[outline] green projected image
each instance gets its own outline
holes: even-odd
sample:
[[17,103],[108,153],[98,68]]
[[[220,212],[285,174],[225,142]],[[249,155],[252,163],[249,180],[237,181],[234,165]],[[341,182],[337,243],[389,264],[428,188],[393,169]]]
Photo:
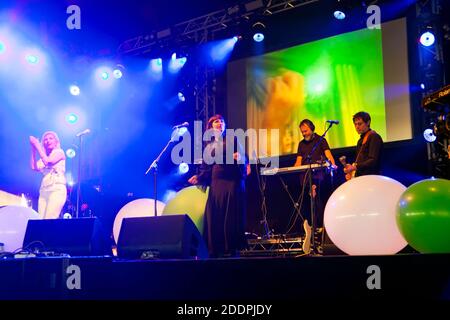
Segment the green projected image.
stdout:
[[[315,122],[317,134],[322,134],[327,127],[326,120],[331,119],[340,121],[339,125],[333,127],[326,136],[331,148],[354,146],[359,138],[353,126],[352,115],[359,111],[366,111],[372,116],[371,127],[379,133],[386,140],[386,118],[384,86],[382,39],[381,30],[365,29],[348,33],[293,47],[253,58],[247,59],[247,128],[279,129],[279,153],[283,155],[296,153],[298,143],[302,138],[298,126],[302,119],[307,118]],[[267,154],[277,155],[268,149]]]

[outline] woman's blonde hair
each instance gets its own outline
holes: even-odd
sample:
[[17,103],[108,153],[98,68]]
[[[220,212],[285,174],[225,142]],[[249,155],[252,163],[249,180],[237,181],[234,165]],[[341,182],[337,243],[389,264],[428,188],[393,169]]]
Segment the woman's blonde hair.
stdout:
[[59,148],[61,148],[60,140],[56,132],[52,131],[47,131],[42,135],[41,142],[42,143],[45,137],[45,136],[50,134],[54,136],[56,141],[57,141],[56,147]]

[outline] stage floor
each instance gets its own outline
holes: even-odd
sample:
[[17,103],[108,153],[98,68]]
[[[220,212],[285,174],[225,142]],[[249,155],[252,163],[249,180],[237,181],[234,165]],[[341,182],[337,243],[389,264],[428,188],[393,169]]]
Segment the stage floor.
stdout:
[[257,257],[195,260],[158,260],[126,261],[108,257],[60,257],[0,259],[0,299],[7,300],[25,299],[62,300],[138,300],[193,301],[297,301],[316,301],[335,299],[366,300],[417,299],[450,300],[450,254],[400,254],[389,256],[315,256],[289,257]]

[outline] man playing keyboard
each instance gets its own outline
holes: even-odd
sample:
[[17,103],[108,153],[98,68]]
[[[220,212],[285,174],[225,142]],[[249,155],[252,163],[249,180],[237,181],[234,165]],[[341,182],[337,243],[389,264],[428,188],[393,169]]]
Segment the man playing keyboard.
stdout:
[[[299,142],[298,147],[297,158],[294,166],[297,166],[320,163],[328,160],[331,163],[332,169],[336,169],[335,161],[330,150],[327,140],[315,133],[315,126],[312,121],[308,119],[304,119],[299,123],[299,128],[304,139]],[[325,186],[325,176],[323,170],[317,170],[313,175],[312,193],[308,193],[313,196],[315,203],[315,222],[316,230],[323,228],[323,218],[325,201],[329,196],[331,190],[327,190],[331,186]],[[309,206],[310,201],[308,197],[303,197],[302,214],[308,218],[309,224],[312,222],[309,216],[310,211]],[[301,174],[301,184],[305,183],[308,188],[308,181],[304,174]],[[313,149],[317,143],[317,147],[313,152]],[[308,216],[304,214],[308,212]]]

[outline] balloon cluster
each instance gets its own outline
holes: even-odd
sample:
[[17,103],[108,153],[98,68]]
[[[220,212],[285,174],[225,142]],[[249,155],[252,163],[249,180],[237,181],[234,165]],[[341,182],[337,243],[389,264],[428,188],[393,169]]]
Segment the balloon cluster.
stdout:
[[383,176],[370,175],[356,178],[349,181],[340,186],[331,196],[326,206],[324,219],[325,227],[330,238],[337,247],[348,254],[357,255],[395,254],[404,248],[408,244],[416,250],[422,253],[450,253],[450,181],[443,179],[432,179],[424,180],[414,184],[407,188],[397,181]]

